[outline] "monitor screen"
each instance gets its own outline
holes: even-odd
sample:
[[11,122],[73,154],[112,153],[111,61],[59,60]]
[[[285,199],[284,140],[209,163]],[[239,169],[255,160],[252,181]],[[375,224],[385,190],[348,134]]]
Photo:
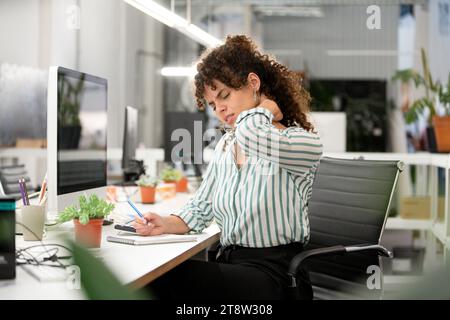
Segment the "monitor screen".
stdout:
[[203,135],[206,129],[206,116],[205,112],[165,112],[165,161],[175,163],[180,162],[184,164],[193,164],[191,163],[201,164],[203,157],[203,148],[204,146]]
[[122,166],[123,169],[128,169],[134,165],[131,160],[136,160],[136,153],[138,134],[138,109],[128,106],[127,106],[125,110],[125,115],[124,136],[123,143]]
[[107,149],[107,80],[83,73],[58,67],[57,94],[57,191],[57,195],[64,194],[106,186]]

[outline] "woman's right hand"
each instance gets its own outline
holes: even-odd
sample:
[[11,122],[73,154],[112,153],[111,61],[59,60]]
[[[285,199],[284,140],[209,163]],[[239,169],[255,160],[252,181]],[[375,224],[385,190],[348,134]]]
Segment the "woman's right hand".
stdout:
[[146,236],[153,236],[162,234],[167,233],[166,230],[165,222],[163,218],[157,214],[153,213],[148,213],[144,215],[146,223],[144,222],[142,218],[136,218],[132,225],[136,230],[139,235]]
[[280,109],[276,102],[272,100],[267,98],[265,95],[261,95],[261,101],[259,105],[261,107],[268,109],[274,116],[273,121],[278,122],[282,120],[283,118],[283,114]]

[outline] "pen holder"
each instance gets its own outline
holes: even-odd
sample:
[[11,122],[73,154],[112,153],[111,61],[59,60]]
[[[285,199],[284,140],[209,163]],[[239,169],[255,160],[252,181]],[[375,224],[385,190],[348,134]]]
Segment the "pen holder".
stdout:
[[45,214],[45,206],[32,205],[22,206],[21,213],[21,219],[24,226],[22,227],[23,237],[25,241],[37,241],[42,239],[44,232],[44,227],[46,215]]

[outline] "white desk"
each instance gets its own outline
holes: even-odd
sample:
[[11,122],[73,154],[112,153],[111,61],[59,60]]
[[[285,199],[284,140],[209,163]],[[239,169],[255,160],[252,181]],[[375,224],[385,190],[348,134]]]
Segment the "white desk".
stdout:
[[[197,242],[192,242],[138,246],[133,246],[105,241],[107,236],[118,233],[111,225],[103,228],[101,249],[93,249],[94,255],[100,258],[104,262],[123,284],[135,288],[141,288],[158,277],[211,245],[219,240],[220,231],[217,225],[213,224],[198,236]],[[15,280],[0,280],[0,299],[84,299],[82,291],[70,289],[66,282],[39,282],[21,267],[17,266],[17,275]],[[151,210],[166,215],[182,206],[190,197],[186,194],[180,194],[172,200],[151,205],[139,206],[144,209]],[[44,243],[61,243],[60,236],[65,235],[73,238],[73,224],[69,222],[55,230],[47,231]],[[23,241],[22,236],[16,236],[16,247],[20,248],[40,243],[36,241]]]

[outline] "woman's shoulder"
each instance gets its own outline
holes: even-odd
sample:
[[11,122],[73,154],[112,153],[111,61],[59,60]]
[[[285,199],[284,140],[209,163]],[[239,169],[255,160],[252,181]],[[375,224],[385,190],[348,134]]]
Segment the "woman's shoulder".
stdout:
[[292,126],[285,128],[283,131],[287,134],[297,134],[299,133],[307,137],[309,137],[315,139],[320,140],[320,136],[318,131],[316,130],[309,131],[304,128],[300,126]]

